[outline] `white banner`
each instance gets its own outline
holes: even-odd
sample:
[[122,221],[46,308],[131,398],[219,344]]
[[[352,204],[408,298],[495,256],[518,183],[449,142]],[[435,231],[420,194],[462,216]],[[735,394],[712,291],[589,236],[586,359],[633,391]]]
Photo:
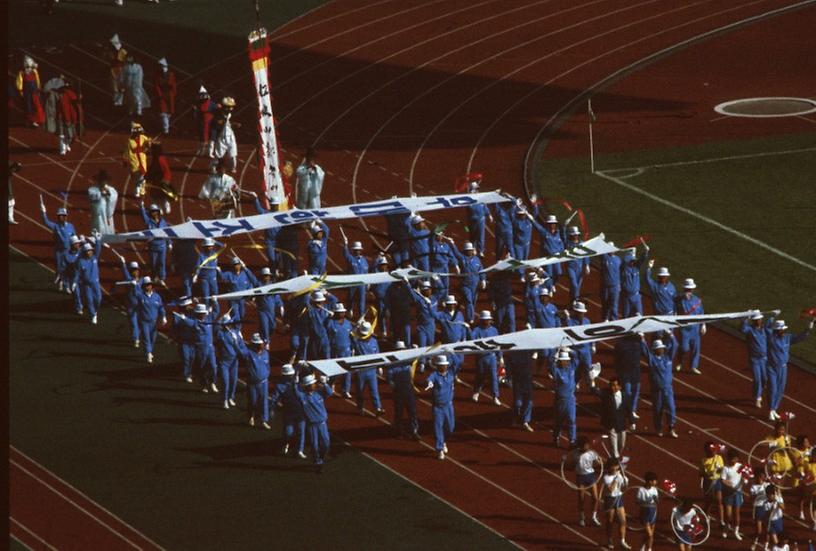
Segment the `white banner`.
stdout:
[[426,272],[411,268],[407,268],[386,272],[377,272],[366,274],[347,274],[322,276],[306,275],[237,292],[223,294],[212,297],[221,300],[231,300],[241,298],[264,295],[292,293],[321,289],[330,291],[334,289],[377,284],[398,282],[404,279],[435,278],[437,274]]
[[102,238],[105,243],[116,243],[134,241],[142,241],[156,238],[185,239],[224,238],[249,232],[318,220],[326,221],[431,211],[452,208],[466,207],[480,203],[489,204],[511,201],[509,198],[497,192],[399,198],[372,202],[317,209],[299,209],[221,220],[194,220],[181,224],[158,229],[106,235]]
[[613,321],[579,326],[545,329],[531,329],[500,335],[495,337],[427,347],[334,359],[310,361],[308,365],[328,376],[333,376],[356,370],[386,367],[399,363],[411,362],[419,358],[444,354],[474,354],[498,351],[504,352],[549,349],[617,338],[632,333],[649,333],[680,328],[685,326],[744,318],[751,316],[753,311],[695,316],[640,316]]
[[618,252],[622,250],[607,242],[603,233],[598,236],[588,240],[576,246],[565,250],[553,256],[524,260],[520,260],[509,258],[503,260],[482,270],[483,273],[506,270],[511,270],[525,268],[531,269],[554,264],[567,262],[571,260]]

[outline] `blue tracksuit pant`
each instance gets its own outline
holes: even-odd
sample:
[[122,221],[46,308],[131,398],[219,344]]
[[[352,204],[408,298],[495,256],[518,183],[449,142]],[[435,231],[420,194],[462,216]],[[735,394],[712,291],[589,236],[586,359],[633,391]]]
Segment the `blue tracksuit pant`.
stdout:
[[499,397],[499,384],[497,372],[497,361],[493,354],[487,355],[478,355],[476,363],[476,372],[474,382],[474,393],[480,392],[486,378],[487,378],[491,388],[492,397]]
[[443,406],[433,405],[432,410],[435,440],[435,449],[439,451],[443,450],[446,441],[446,437],[454,431],[455,427],[455,421],[454,408],[452,403]]
[[222,397],[224,401],[231,399],[234,400],[237,385],[238,371],[238,358],[233,358],[227,361],[221,361],[219,368],[221,377],[222,389]]
[[257,421],[268,422],[269,418],[268,397],[268,381],[260,381],[262,382],[248,384],[248,415]]
[[668,415],[668,427],[671,428],[675,425],[676,419],[676,413],[674,396],[672,386],[660,387],[653,384],[652,388],[654,404],[653,405],[653,423],[657,432],[663,431],[663,419],[664,415]]
[[195,344],[181,343],[179,345],[179,354],[182,359],[183,374],[184,378],[190,377],[192,376],[193,366],[195,359]]
[[472,219],[469,224],[469,235],[477,254],[484,252],[485,230],[485,218]]
[[91,316],[96,315],[98,309],[101,302],[101,289],[99,284],[80,284],[78,288],[81,294],[81,298],[88,312]]
[[326,456],[330,448],[330,437],[326,421],[318,423],[308,423],[309,439],[312,450],[314,460],[314,464],[319,465],[323,464]]
[[583,377],[587,384],[591,383],[589,373],[592,361],[592,353],[589,345],[575,346],[574,351],[578,361],[577,368],[575,372],[575,379],[576,383],[580,382],[580,378]]
[[127,315],[131,331],[132,339],[135,341],[140,340],[140,333],[138,316],[137,312],[135,308],[128,308]]
[[762,398],[763,388],[768,377],[767,370],[767,357],[751,357],[749,360],[749,364],[751,369],[753,381],[753,393],[754,399]]
[[[212,295],[217,295],[219,291],[218,290],[218,283],[213,270],[205,270],[208,272],[212,271],[213,272],[212,276],[199,277],[199,282],[200,284],[202,297],[207,298]],[[206,271],[202,270],[202,274]]]
[[773,411],[778,409],[784,394],[787,376],[787,366],[780,367],[772,366],[768,364],[766,369],[769,398],[769,406]]
[[619,319],[618,315],[620,291],[620,286],[601,286],[601,297],[603,320],[615,320]]
[[516,330],[514,303],[510,303],[505,305],[497,306],[495,313],[495,325],[500,333],[515,332]]
[[639,314],[643,314],[642,302],[640,293],[630,294],[622,291],[621,296],[621,314],[622,318],[632,317],[639,313]]
[[[284,437],[285,441],[291,445],[296,444],[298,452],[304,452],[305,443],[306,423],[304,417],[297,415],[293,415],[284,413],[283,424]],[[295,437],[297,437],[297,442],[295,442]]]
[[566,425],[569,441],[573,443],[576,439],[576,403],[574,394],[563,396],[556,394],[555,421],[555,426],[553,438],[556,442],[561,434],[562,429]]
[[151,269],[153,277],[164,281],[166,278],[166,247],[158,250],[150,250],[149,252]]
[[410,382],[396,382],[393,389],[394,411],[394,426],[403,428],[403,412],[407,411],[408,420],[407,421],[408,429],[411,433],[418,431],[418,423],[416,411],[415,398],[414,390]]
[[369,387],[371,394],[374,408],[377,410],[382,409],[378,386],[377,373],[375,369],[357,371],[356,399],[358,408],[362,409],[364,406],[364,390],[367,385]]
[[684,357],[687,353],[690,357],[690,368],[698,368],[700,360],[700,347],[701,341],[700,328],[696,326],[681,328],[680,334],[677,363],[682,365]]
[[140,320],[139,325],[146,353],[152,353],[157,335],[157,325],[155,321]]
[[195,358],[194,362],[195,370],[205,385],[216,381],[217,373],[217,366],[213,344],[207,345],[195,345]]
[[274,334],[276,323],[274,312],[262,311],[258,310],[259,327],[259,331],[263,339],[268,342],[270,341],[270,337]]

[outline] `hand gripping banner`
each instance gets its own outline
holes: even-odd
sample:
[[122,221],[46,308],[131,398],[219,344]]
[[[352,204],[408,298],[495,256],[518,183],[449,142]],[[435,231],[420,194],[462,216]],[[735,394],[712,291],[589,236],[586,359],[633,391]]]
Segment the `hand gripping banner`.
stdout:
[[583,242],[576,246],[565,250],[553,256],[524,260],[518,260],[511,258],[504,259],[497,263],[482,270],[482,273],[486,273],[505,270],[524,269],[532,269],[554,264],[565,262],[572,260],[617,252],[623,250],[606,241],[603,232],[596,237]]
[[328,376],[343,374],[349,371],[374,368],[386,368],[395,364],[409,363],[419,358],[442,354],[474,354],[498,351],[503,352],[550,349],[617,338],[631,333],[649,333],[680,328],[687,326],[729,320],[746,318],[752,315],[752,311],[706,315],[674,316],[643,316],[627,318],[610,322],[560,328],[523,330],[494,337],[426,347],[350,357],[311,361],[306,362],[315,369]]

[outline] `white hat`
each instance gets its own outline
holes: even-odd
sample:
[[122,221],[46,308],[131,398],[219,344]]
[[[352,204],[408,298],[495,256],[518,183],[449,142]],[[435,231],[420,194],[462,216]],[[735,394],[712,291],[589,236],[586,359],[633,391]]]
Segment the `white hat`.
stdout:
[[661,339],[655,339],[652,343],[652,347],[654,350],[666,348],[666,345],[663,343]]
[[388,265],[388,259],[383,256],[378,256],[376,260],[376,264],[377,266],[384,265]]
[[473,180],[468,183],[469,191],[474,192],[472,191],[478,190],[480,185],[478,180]]
[[158,60],[158,64],[164,67],[168,67],[168,63],[166,59],[166,58],[163,57]]
[[208,313],[208,309],[206,305],[204,304],[197,304],[195,307],[194,312],[197,314],[205,313],[204,314]]
[[235,99],[229,96],[225,96],[221,101],[221,105],[228,107],[235,107],[236,101],[235,103]]
[[290,376],[295,374],[295,370],[292,364],[286,363],[288,364],[283,364],[282,368],[281,369],[281,374],[284,376]]
[[752,320],[759,320],[763,318],[763,313],[759,310],[754,310],[750,318]]
[[315,291],[312,295],[313,300],[318,302],[322,302],[326,301],[326,297],[322,291],[318,290],[319,291]]
[[471,242],[467,241],[469,242],[465,242],[463,246],[463,251],[469,251],[474,250],[474,246]]
[[444,303],[444,304],[448,305],[449,304],[457,304],[457,301],[454,295],[448,295]]
[[773,325],[773,330],[777,331],[780,330],[784,330],[788,328],[784,320],[776,320]]
[[684,289],[694,289],[697,287],[693,279],[692,278],[688,278],[684,280]]
[[539,296],[551,296],[550,293],[550,289],[545,286],[541,286],[539,289],[539,293],[538,291]]
[[577,301],[573,303],[572,309],[576,312],[582,313],[586,313],[587,309],[584,303],[579,301]]
[[420,223],[424,221],[424,218],[418,214],[411,216],[411,220],[410,218],[412,224],[416,224]]
[[57,209],[56,213],[58,216],[62,215],[66,215],[67,217],[67,209],[63,207],[61,207]]
[[429,281],[425,280],[423,280],[422,282],[421,280],[420,287],[423,289],[429,289],[431,288],[431,284]]
[[363,248],[361,242],[357,241],[354,241],[352,244],[351,249],[354,250],[362,250]]
[[276,196],[269,196],[268,199],[270,204],[273,205],[280,205],[281,203],[281,199]]
[[89,243],[85,243],[82,247],[82,251],[92,251],[94,247]]
[[202,245],[204,247],[211,247],[215,246],[215,242],[213,238],[208,237],[203,240]]
[[193,302],[191,297],[184,297],[179,300],[178,305],[181,306],[188,306],[192,304]]
[[589,374],[590,380],[592,380],[597,379],[600,374],[601,370],[601,364],[599,363],[595,363],[590,366]]
[[232,321],[232,319],[229,313],[225,313],[221,318],[221,321],[225,323]]
[[480,320],[493,320],[492,315],[490,311],[486,310],[480,312],[479,317]]
[[271,269],[268,267],[263,267],[260,272],[262,276],[265,275],[272,275]]
[[201,85],[198,92],[200,96],[201,95],[209,95],[209,94],[206,88],[202,85]]
[[404,342],[404,341],[399,340],[395,342],[395,350],[404,350],[407,348]]
[[666,267],[660,267],[658,270],[657,276],[660,277],[669,277],[670,275],[669,269]]
[[572,236],[573,235],[580,235],[580,231],[578,227],[576,226],[570,226],[568,229],[568,235]]
[[36,62],[30,56],[26,55],[23,59],[23,66],[26,68],[36,68],[37,66]]
[[88,243],[89,243],[93,245],[96,244],[97,239],[96,238],[94,235],[93,235],[86,237],[87,244]]
[[442,355],[434,356],[433,361],[434,365],[440,366],[445,365],[449,365],[449,362],[445,354]]
[[157,204],[151,204],[148,210],[151,212],[155,211],[159,211],[161,210]]
[[547,224],[557,224],[557,218],[556,216],[551,214],[547,216],[546,221]]
[[343,303],[338,302],[335,306],[334,308],[334,312],[345,312],[347,311]]
[[540,279],[537,273],[533,271],[532,271],[527,274],[527,281],[529,282],[533,282],[540,281]]
[[236,256],[234,256],[231,261],[232,265],[241,264],[241,260]]
[[81,242],[80,238],[76,235],[72,235],[69,239],[69,243],[72,244],[79,243]]
[[141,286],[142,285],[152,285],[153,283],[152,279],[150,276],[146,276],[142,278]]
[[315,383],[316,381],[316,377],[312,374],[308,374],[302,379],[301,384],[303,386],[310,386],[310,385]]
[[128,268],[131,269],[138,269],[140,268],[138,262],[134,261],[132,261],[128,264]]
[[571,360],[571,358],[569,350],[563,348],[558,351],[556,356],[556,360],[561,361],[567,361]]
[[251,338],[251,343],[254,344],[262,344],[265,342],[259,333],[254,333]]
[[119,37],[118,34],[114,34],[110,39],[110,43],[117,49],[121,48],[121,42]]
[[358,332],[362,334],[368,333],[371,331],[372,327],[371,323],[367,321],[362,321],[358,326]]

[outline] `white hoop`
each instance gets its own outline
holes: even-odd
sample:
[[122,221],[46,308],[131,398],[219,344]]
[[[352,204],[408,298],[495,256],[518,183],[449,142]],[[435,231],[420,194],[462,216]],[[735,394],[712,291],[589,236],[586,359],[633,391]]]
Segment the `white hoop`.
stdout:
[[[704,521],[705,525],[705,534],[700,541],[697,541],[685,544],[693,546],[701,545],[707,541],[710,536],[711,530],[710,518],[703,510],[702,508],[697,505],[693,505],[693,507]],[[671,511],[670,523],[674,534],[678,539],[679,541],[684,542],[687,536],[678,534],[674,521],[677,510],[676,508]]]

